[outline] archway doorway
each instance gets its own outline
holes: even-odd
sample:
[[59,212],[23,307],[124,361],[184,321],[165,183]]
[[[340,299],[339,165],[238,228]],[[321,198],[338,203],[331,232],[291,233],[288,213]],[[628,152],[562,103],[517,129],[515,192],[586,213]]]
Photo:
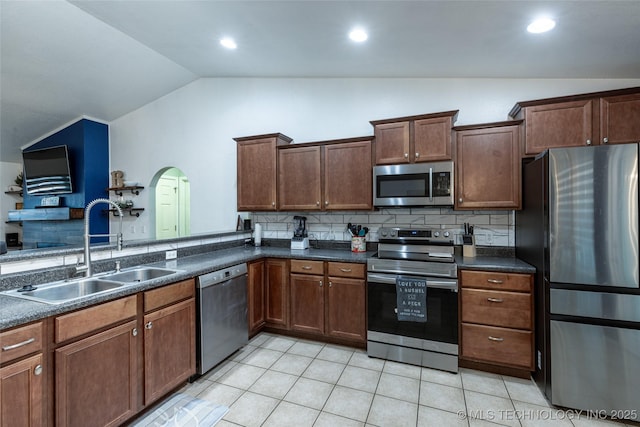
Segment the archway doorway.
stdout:
[[154,188],[155,202],[155,233],[156,239],[165,239],[186,236],[190,234],[190,184],[188,179],[184,173],[179,169],[174,167],[160,169],[151,182]]

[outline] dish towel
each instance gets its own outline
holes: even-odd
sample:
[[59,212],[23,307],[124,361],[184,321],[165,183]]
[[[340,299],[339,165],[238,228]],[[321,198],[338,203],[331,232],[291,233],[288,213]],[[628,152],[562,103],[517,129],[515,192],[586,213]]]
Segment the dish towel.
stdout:
[[141,419],[135,421],[131,426],[140,427],[213,427],[229,411],[228,407],[199,399],[183,393],[176,393],[166,400],[159,406]]
[[426,300],[427,292],[427,279],[404,276],[397,276],[396,281],[397,305],[397,317],[398,321],[427,322],[427,304]]

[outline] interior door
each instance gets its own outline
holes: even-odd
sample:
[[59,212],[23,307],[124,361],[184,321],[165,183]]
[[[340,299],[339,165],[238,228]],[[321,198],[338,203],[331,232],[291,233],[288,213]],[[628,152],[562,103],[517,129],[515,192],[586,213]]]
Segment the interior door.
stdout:
[[178,236],[178,194],[177,196],[178,181],[176,177],[172,176],[162,176],[159,180],[156,189],[156,238],[160,239],[169,238],[173,238]]

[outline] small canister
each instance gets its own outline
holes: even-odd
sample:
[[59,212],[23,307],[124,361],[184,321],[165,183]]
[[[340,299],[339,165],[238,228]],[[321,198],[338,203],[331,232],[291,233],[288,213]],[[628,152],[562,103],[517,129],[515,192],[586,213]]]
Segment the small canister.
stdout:
[[354,252],[366,252],[366,242],[365,237],[361,237],[355,236],[351,238],[351,251]]

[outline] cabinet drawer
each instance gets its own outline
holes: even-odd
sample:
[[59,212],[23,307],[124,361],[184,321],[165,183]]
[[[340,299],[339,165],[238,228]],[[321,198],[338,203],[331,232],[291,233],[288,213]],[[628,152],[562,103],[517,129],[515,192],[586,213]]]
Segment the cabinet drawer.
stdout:
[[480,271],[460,270],[461,287],[466,288],[477,288],[526,292],[531,292],[532,284],[532,275],[528,274],[481,271]]
[[0,341],[1,345],[0,354],[0,363],[8,362],[22,356],[41,350],[42,346],[43,326],[41,322],[21,327],[0,333]]
[[462,323],[462,351],[461,356],[464,358],[504,365],[533,369],[533,357],[532,332],[496,327],[475,325]]
[[365,265],[363,264],[350,263],[332,262],[328,262],[328,276],[340,277],[355,278],[365,278]]
[[55,322],[55,342],[59,343],[85,334],[123,321],[135,317],[137,312],[137,297],[134,295],[128,297],[105,303],[89,308],[68,314],[56,317]]
[[152,310],[172,304],[179,301],[193,297],[195,294],[195,283],[194,279],[190,279],[145,292],[144,293],[144,311],[148,312]]
[[316,275],[324,275],[324,261],[292,260],[290,269],[291,273],[313,274]]
[[479,323],[489,325],[521,329],[531,329],[532,325],[531,294],[525,293],[498,291],[493,291],[474,289],[461,289],[462,307],[462,322]]

